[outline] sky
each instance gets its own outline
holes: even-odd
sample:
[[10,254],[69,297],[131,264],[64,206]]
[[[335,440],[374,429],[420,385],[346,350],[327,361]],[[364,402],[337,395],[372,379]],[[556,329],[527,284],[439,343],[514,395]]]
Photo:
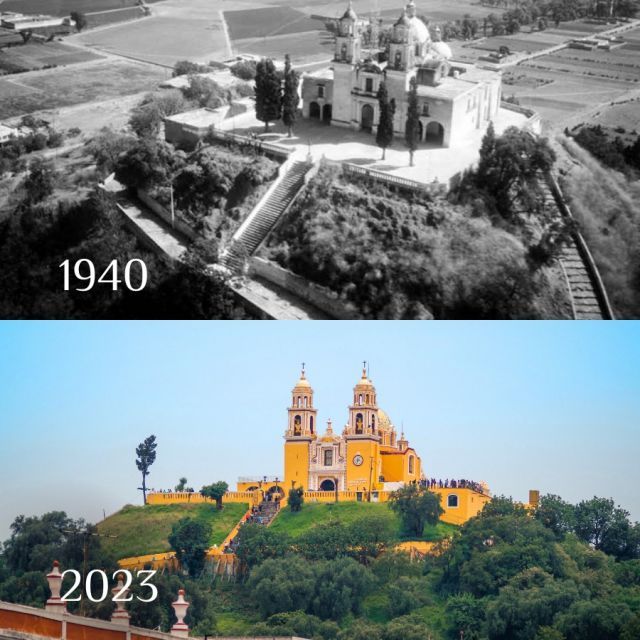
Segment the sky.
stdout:
[[9,537],[9,525],[18,514],[38,515],[54,509],[94,522],[128,504],[141,504],[140,479],[135,463],[135,446],[152,433],[158,438],[157,458],[148,481],[151,488],[170,488],[184,475],[195,489],[223,478],[233,489],[238,476],[282,475],[284,434],[291,391],[299,376],[302,360],[314,390],[319,426],[331,419],[336,430],[345,424],[353,389],[366,359],[381,406],[421,456],[426,476],[486,481],[493,492],[526,501],[529,489],[558,494],[572,502],[597,496],[611,497],[640,521],[640,323],[636,322],[219,322],[74,322],[0,322],[0,541]]

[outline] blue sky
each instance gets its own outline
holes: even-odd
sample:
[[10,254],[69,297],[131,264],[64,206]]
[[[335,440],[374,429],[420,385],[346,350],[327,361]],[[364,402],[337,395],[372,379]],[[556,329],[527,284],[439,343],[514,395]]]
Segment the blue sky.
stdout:
[[151,432],[158,436],[158,456],[150,477],[150,486],[169,488],[184,474],[195,488],[222,478],[232,486],[239,475],[282,474],[282,441],[291,389],[305,360],[322,426],[331,417],[335,429],[344,425],[353,387],[360,375],[362,360],[368,359],[379,402],[417,450],[428,476],[486,480],[494,492],[525,500],[529,488],[556,493],[573,502],[596,495],[611,497],[640,520],[640,364],[640,323],[470,322],[201,322],[197,323],[5,322],[0,324],[0,540],[6,539],[10,522],[19,514],[34,515],[58,508],[93,522],[127,504],[141,502],[134,449]]

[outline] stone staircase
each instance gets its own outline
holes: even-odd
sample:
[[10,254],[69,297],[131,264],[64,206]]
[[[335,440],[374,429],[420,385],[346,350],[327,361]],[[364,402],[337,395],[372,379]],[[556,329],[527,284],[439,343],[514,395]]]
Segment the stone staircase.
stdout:
[[591,278],[583,260],[579,253],[576,244],[572,241],[564,247],[560,256],[560,261],[566,276],[573,304],[575,319],[604,319],[600,304],[596,295]]
[[234,236],[232,243],[222,258],[222,264],[233,273],[241,273],[245,259],[254,253],[280,218],[290,206],[299,190],[303,185],[305,176],[312,166],[306,161],[295,161],[283,176],[279,177],[275,185],[258,204]]

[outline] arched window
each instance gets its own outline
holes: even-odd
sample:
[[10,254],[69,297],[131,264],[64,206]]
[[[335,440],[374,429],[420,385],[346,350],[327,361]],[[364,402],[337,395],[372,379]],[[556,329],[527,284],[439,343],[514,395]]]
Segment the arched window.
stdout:
[[366,402],[368,405],[370,401],[370,397],[369,394],[366,394]]
[[447,507],[450,508],[456,508],[459,506],[458,501],[458,496],[454,494],[450,494],[447,498]]
[[298,396],[297,401],[297,407],[300,408],[301,406],[301,398],[302,397]]
[[355,429],[356,434],[362,434],[363,432],[363,415],[360,413],[356,414]]
[[294,435],[298,436],[301,435],[302,427],[302,420],[300,415],[296,415],[294,418]]
[[408,461],[408,469],[410,474],[413,474],[414,472],[414,456],[412,455],[410,455]]
[[375,415],[372,415],[371,418],[372,433],[375,434],[376,432],[376,422]]
[[308,399],[305,395],[304,400],[304,407],[307,408],[308,404]]
[[324,457],[324,466],[332,466],[333,462],[333,450],[331,449],[327,449],[323,451]]
[[313,416],[310,416],[309,421],[310,427],[310,431],[313,435],[314,431],[314,421]]
[[358,404],[361,405],[363,404],[363,395],[361,394],[359,394],[359,397]]

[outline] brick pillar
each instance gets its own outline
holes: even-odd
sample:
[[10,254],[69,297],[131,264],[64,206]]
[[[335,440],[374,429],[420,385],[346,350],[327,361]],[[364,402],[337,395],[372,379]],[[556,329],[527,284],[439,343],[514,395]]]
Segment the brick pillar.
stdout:
[[59,569],[59,561],[54,561],[52,570],[46,577],[49,587],[52,596],[46,601],[45,610],[62,614],[67,612],[66,603],[61,600],[60,595],[62,583],[62,575]]

